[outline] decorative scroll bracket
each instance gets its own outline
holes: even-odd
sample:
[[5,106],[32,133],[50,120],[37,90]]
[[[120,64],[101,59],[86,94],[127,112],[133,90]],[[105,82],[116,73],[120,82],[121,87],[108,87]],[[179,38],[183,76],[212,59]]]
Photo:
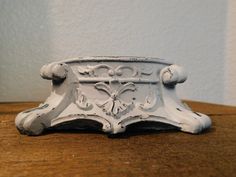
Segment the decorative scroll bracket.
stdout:
[[201,113],[193,112],[177,98],[175,88],[176,84],[182,83],[187,79],[187,75],[181,67],[167,63],[159,59],[155,59],[135,57],[93,57],[89,58],[81,58],[59,62],[56,62],[43,66],[40,73],[43,78],[52,80],[53,88],[51,94],[45,102],[36,108],[24,111],[18,114],[15,121],[16,127],[22,134],[33,135],[40,135],[45,129],[76,121],[82,128],[86,128],[90,126],[98,125],[102,131],[112,134],[124,132],[129,125],[141,122],[156,122],[171,125],[182,131],[196,134],[211,126],[211,121],[209,117]]

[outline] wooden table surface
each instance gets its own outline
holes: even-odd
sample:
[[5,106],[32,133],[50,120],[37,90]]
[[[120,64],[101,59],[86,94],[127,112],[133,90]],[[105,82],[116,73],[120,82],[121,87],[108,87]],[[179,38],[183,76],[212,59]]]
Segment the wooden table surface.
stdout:
[[210,130],[198,135],[193,135],[176,131],[135,133],[128,133],[123,136],[113,138],[109,138],[106,134],[93,132],[89,132],[71,131],[67,132],[63,131],[51,131],[41,136],[30,136],[20,135],[16,129],[14,124],[14,120],[17,113],[28,108],[34,107],[39,103],[0,103],[0,176],[7,177],[12,177],[29,176],[36,177],[51,176],[55,177],[66,176],[66,177],[81,176],[105,176],[110,177],[143,176],[147,177],[152,176],[168,176],[172,177],[177,176],[184,176],[188,177],[193,176],[197,176],[201,177],[208,176],[236,176],[236,107],[225,106],[187,101],[194,111],[198,111],[209,115],[212,119],[213,125]]

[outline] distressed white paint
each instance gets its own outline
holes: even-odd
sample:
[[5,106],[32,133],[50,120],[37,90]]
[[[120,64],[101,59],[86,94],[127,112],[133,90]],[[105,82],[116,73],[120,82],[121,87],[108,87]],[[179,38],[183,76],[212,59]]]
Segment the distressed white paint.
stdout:
[[[142,128],[146,129],[151,127],[157,129],[165,130],[171,128],[159,124],[162,123],[172,125],[175,129],[194,134],[199,133],[211,126],[211,121],[209,117],[200,113],[193,112],[180,101],[176,95],[175,87],[177,83],[182,83],[188,78],[183,68],[176,65],[172,65],[164,60],[156,58],[132,57],[87,57],[83,58],[77,58],[48,64],[42,67],[41,72],[41,76],[45,79],[52,80],[52,92],[45,102],[38,107],[24,111],[18,114],[15,120],[16,127],[22,134],[35,135],[40,135],[46,128],[58,126],[62,124],[70,123],[71,129],[74,125],[87,130],[89,125],[95,127],[100,130],[112,134],[123,133],[129,125],[142,122],[150,123],[149,126],[142,124]],[[158,127],[153,121],[159,123]]]
[[[102,0],[95,0],[91,1],[83,0],[71,1],[53,0],[49,1],[45,0],[36,1],[30,0],[0,0],[0,92],[0,101],[30,101],[43,100],[48,96],[50,88],[49,82],[42,80],[39,76],[39,70],[42,65],[49,62],[79,56],[118,55],[153,56],[170,60],[185,67],[189,74],[189,80],[179,89],[179,93],[182,98],[219,103],[233,103],[230,96],[225,98],[224,88],[225,42],[225,33],[227,6],[227,1],[221,0],[206,0],[202,1],[192,0],[122,0],[118,1]],[[229,82],[227,86],[231,87]]]

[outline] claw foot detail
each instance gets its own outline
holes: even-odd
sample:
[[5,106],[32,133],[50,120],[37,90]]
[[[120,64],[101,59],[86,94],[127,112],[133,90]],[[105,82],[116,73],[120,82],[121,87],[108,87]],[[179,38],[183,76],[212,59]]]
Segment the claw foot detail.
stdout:
[[164,107],[167,114],[167,119],[173,120],[174,121],[178,123],[181,130],[188,133],[197,134],[210,127],[211,127],[211,120],[208,116],[201,113],[195,112],[194,112],[187,106],[182,103],[178,98],[176,94],[175,86],[179,83],[183,83],[187,79],[187,75],[185,70],[181,67],[176,65],[172,65],[163,69],[160,74],[160,78],[162,82],[162,95]]
[[34,135],[38,135],[42,134],[42,133],[46,127],[40,117],[40,116],[33,114],[25,115],[23,112],[16,117],[15,122],[17,128],[20,132],[21,134]]

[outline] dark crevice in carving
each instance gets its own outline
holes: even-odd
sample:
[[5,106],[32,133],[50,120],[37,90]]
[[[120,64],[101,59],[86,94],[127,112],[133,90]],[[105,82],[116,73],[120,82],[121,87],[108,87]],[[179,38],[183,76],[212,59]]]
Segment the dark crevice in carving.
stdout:
[[55,80],[52,80],[53,85],[59,85],[63,83],[66,78],[63,79],[61,78],[57,80],[53,79]]
[[180,108],[176,108],[177,110],[181,112],[182,110]]
[[201,117],[201,115],[199,113],[195,112],[194,112],[197,116]]

